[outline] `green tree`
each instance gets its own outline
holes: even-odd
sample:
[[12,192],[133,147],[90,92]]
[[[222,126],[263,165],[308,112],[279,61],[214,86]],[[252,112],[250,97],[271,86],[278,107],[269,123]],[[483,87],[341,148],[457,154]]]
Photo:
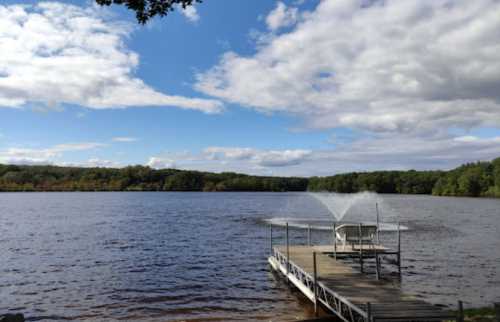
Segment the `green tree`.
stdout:
[[188,6],[193,5],[193,3],[197,2],[201,3],[201,0],[96,0],[97,4],[105,6],[109,6],[113,4],[126,6],[129,9],[135,11],[136,17],[140,24],[144,24],[150,19],[156,16],[160,16],[161,17],[165,16],[176,8],[176,6],[180,6],[184,9]]
[[201,191],[203,187],[203,177],[201,173],[193,171],[183,171],[170,176],[166,179],[162,190],[171,191]]

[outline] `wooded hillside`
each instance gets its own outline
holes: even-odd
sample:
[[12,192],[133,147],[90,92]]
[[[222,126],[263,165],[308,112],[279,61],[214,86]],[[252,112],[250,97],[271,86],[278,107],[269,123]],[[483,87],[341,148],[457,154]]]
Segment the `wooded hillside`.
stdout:
[[274,177],[256,176],[234,173],[215,173],[169,169],[157,170],[142,166],[131,166],[119,169],[105,168],[87,168],[48,166],[0,165],[0,191],[273,191],[277,192],[288,191],[324,191],[348,193],[363,191],[372,191],[380,193],[424,194],[450,196],[481,196],[500,197],[500,157],[490,162],[469,163],[449,171],[382,171],[339,174],[334,176],[305,178],[293,177]]

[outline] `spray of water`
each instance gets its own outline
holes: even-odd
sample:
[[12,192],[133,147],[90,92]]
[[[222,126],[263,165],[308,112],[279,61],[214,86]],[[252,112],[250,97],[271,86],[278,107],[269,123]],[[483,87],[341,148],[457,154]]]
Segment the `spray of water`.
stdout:
[[316,199],[327,208],[337,221],[341,221],[344,217],[353,207],[358,206],[365,205],[371,208],[369,212],[374,215],[375,208],[375,204],[379,202],[378,194],[371,192],[361,192],[359,193],[348,194],[334,193],[310,193],[310,195]]
[[[304,229],[310,227],[316,230],[331,230],[332,226],[332,220],[338,221],[368,224],[376,224],[377,220],[377,209],[380,215],[379,229],[382,231],[396,231],[398,227],[399,216],[381,196],[372,192],[351,193],[352,194],[338,193],[317,193],[299,194],[292,197],[288,198],[286,203],[274,217],[266,219],[265,222],[278,226],[284,226],[287,224],[291,227]],[[321,204],[331,215],[331,217],[326,214],[317,207]],[[407,230],[406,226],[400,226],[401,230]]]

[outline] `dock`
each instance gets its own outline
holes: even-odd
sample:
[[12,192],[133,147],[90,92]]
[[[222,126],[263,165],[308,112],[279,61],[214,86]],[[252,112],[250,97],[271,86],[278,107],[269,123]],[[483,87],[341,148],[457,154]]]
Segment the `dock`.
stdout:
[[[341,247],[334,245],[290,245],[288,235],[288,224],[286,230],[286,245],[271,245],[271,254],[268,261],[273,270],[279,273],[313,303],[316,311],[320,305],[345,322],[404,321],[452,321],[463,322],[463,312],[459,301],[459,314],[454,313],[403,293],[400,289],[399,284],[394,282],[389,278],[380,278],[380,257],[393,255],[397,259],[392,263],[397,265],[400,273],[401,262],[399,244],[397,250],[391,250],[380,245],[364,245]],[[374,263],[376,274],[370,274],[363,270],[364,264],[369,258]],[[346,258],[357,261],[357,265],[352,265]]]

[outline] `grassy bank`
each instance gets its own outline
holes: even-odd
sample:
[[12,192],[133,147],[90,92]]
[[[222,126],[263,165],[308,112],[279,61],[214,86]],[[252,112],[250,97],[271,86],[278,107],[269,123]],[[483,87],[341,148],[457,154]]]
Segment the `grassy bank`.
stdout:
[[464,317],[465,321],[484,322],[495,322],[499,321],[497,319],[496,312],[494,307],[484,307],[480,308],[476,308],[466,309],[464,311]]

